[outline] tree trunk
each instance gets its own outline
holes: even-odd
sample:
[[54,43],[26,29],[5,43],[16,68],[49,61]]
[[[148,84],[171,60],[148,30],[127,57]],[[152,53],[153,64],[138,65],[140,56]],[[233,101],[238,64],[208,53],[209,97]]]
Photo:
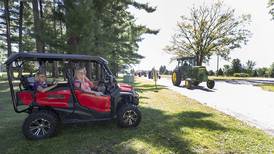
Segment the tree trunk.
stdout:
[[7,51],[8,51],[7,54],[9,57],[12,53],[11,46],[10,31],[10,19],[9,4],[9,0],[4,0],[5,12],[6,28],[6,35]]
[[199,54],[197,54],[196,57],[196,65],[198,66],[202,66],[203,60],[203,56]]
[[19,16],[19,45],[18,43],[19,48],[19,52],[22,52],[23,48],[22,50],[22,36],[23,22],[23,14],[24,6],[23,1],[20,1]]
[[44,42],[42,40],[42,30],[41,17],[39,12],[38,1],[39,0],[32,0],[33,9],[34,21],[34,30],[36,42],[36,48],[37,52],[44,52]]

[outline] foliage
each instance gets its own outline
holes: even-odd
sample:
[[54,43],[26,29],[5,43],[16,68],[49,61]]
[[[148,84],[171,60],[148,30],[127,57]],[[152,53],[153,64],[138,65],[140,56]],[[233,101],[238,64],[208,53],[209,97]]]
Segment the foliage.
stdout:
[[260,68],[256,69],[256,71],[259,77],[268,77],[268,68],[264,67],[262,68]]
[[160,66],[159,70],[159,74],[168,74],[169,72],[166,67],[165,65],[161,66]]
[[224,71],[224,75],[229,76],[233,75],[233,72],[230,66],[231,65],[225,65],[222,67],[224,67],[223,71],[224,69],[223,73]]
[[216,74],[219,76],[223,76],[224,74],[223,70],[220,68],[217,72]]
[[272,15],[272,19],[274,20],[274,0],[269,0],[269,1],[268,5],[270,9],[269,13]]
[[274,62],[273,62],[269,69],[269,76],[273,78],[274,78]]
[[239,17],[235,17],[235,9],[225,8],[221,2],[217,2],[211,6],[200,5],[202,6],[195,6],[190,9],[190,17],[182,16],[180,21],[178,23],[178,30],[173,36],[171,41],[171,45],[166,46],[165,50],[170,53],[174,54],[179,57],[184,56],[196,56],[197,65],[202,65],[202,63],[210,59],[211,55],[217,54],[226,59],[228,59],[230,51],[236,48],[239,48],[248,41],[248,38],[251,34],[249,30],[245,28],[250,22],[250,15],[243,15]]
[[238,59],[233,59],[231,64],[231,68],[234,74],[235,73],[240,73],[241,72],[243,67],[242,66],[240,59],[236,58]]
[[208,73],[209,76],[214,76],[215,74],[213,70],[209,70]]
[[[133,0],[112,0],[114,1],[86,0],[81,1],[79,0],[42,0],[23,1],[23,21],[22,30],[23,36],[20,40],[17,34],[20,28],[16,24],[19,19],[18,15],[19,9],[18,4],[18,0],[10,0],[11,20],[11,28],[12,26],[11,34],[14,45],[22,43],[22,51],[32,51],[37,50],[40,52],[77,53],[95,55],[101,56],[108,60],[109,60],[111,68],[115,74],[121,69],[125,68],[127,66],[138,63],[144,57],[137,53],[139,47],[138,42],[142,40],[142,34],[157,34],[159,30],[153,30],[143,25],[139,25],[135,23],[136,19],[127,9],[132,6],[140,10],[144,10],[149,13],[153,12],[157,9],[146,4],[140,3]],[[0,23],[0,28],[6,26],[1,21]],[[5,49],[5,45],[0,44],[0,48]],[[0,10],[0,15],[4,13],[1,8]]]
[[249,74],[245,73],[234,73],[233,76],[236,77],[249,77]]

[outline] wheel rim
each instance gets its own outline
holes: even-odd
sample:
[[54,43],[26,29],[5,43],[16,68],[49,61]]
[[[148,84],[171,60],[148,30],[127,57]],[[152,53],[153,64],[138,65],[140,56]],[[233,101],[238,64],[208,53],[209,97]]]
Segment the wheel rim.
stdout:
[[132,110],[130,110],[126,111],[123,115],[123,120],[126,124],[130,126],[135,124],[138,118],[138,116],[136,112]]
[[189,81],[186,81],[185,84],[188,89],[189,86]]
[[31,122],[29,129],[32,135],[37,136],[43,136],[47,135],[49,130],[51,127],[50,122],[48,120],[41,118],[42,119],[37,119]]
[[174,83],[175,82],[177,78],[175,71],[172,75],[172,79]]

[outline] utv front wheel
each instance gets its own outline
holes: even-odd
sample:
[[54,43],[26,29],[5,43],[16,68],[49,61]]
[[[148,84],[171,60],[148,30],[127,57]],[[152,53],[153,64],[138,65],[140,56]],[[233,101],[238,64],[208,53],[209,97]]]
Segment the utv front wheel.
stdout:
[[129,104],[124,104],[120,109],[117,116],[117,122],[118,126],[122,127],[123,128],[128,128],[137,127],[139,124],[141,120],[141,113],[137,106]]
[[23,133],[26,138],[33,140],[37,140],[46,138],[54,136],[56,134],[59,122],[56,114],[50,111],[39,111],[29,115],[25,120],[23,124]]
[[181,76],[179,72],[178,71],[174,71],[172,74],[172,81],[173,85],[178,86],[181,84]]
[[212,80],[208,80],[207,82],[207,86],[209,89],[213,89],[215,85],[215,82]]

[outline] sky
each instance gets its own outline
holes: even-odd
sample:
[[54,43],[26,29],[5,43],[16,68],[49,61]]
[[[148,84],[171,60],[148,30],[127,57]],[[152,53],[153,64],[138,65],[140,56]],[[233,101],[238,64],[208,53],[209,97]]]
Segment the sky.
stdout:
[[[140,64],[134,66],[135,70],[147,70],[154,67],[157,69],[162,65],[166,65],[169,70],[175,69],[176,62],[170,62],[170,60],[174,55],[167,54],[164,50],[165,46],[170,44],[171,37],[174,33],[176,29],[176,25],[180,18],[181,15],[189,15],[189,10],[193,5],[197,6],[202,4],[209,5],[217,1],[211,0],[169,0],[171,1],[163,0],[136,0],[139,2],[148,3],[152,6],[156,6],[157,10],[152,13],[147,13],[144,11],[136,9],[132,7],[128,10],[137,18],[136,22],[139,24],[145,25],[153,29],[158,29],[161,31],[156,35],[150,35],[146,34],[142,37],[145,38],[139,44],[139,49],[138,53],[146,57],[141,60]],[[244,14],[250,14],[252,22],[248,28],[252,33],[252,37],[250,38],[248,43],[239,49],[235,49],[230,53],[231,60],[227,61],[223,59],[220,59],[220,66],[226,64],[230,64],[230,61],[235,58],[239,58],[244,65],[249,59],[256,62],[256,67],[269,67],[274,61],[274,22],[268,12],[267,4],[268,0],[223,0],[225,7],[229,7],[235,9],[237,16]],[[204,66],[207,66],[209,70],[216,70],[217,64],[217,60],[216,56],[212,56],[211,60]]]

